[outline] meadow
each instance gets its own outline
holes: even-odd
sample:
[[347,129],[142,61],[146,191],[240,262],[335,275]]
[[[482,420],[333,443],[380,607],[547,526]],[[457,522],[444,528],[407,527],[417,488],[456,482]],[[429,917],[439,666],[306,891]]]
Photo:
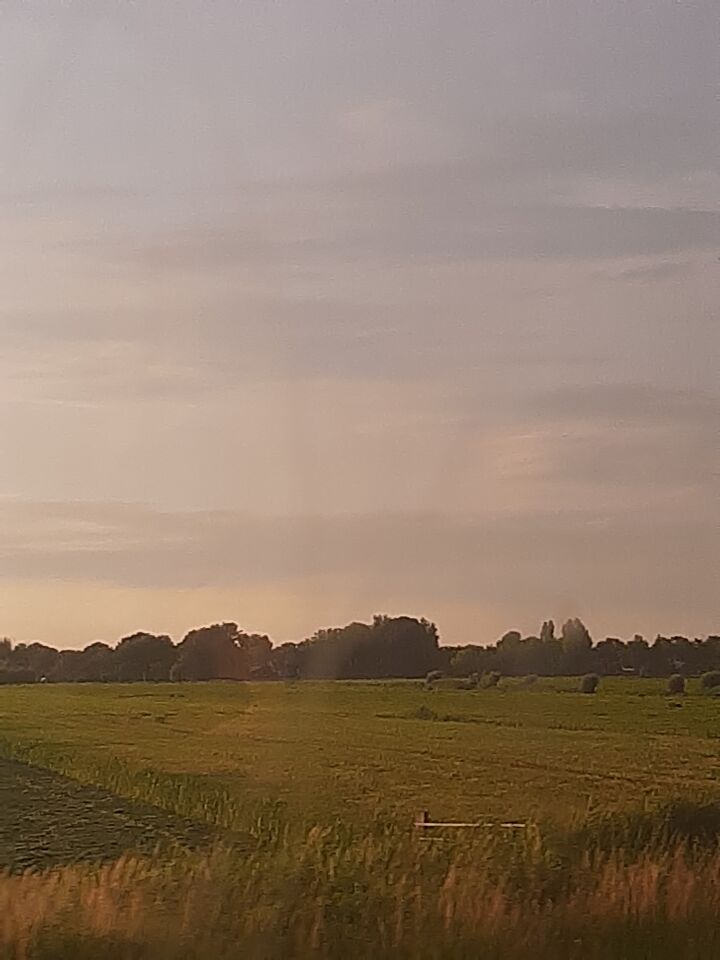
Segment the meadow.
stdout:
[[[702,798],[718,790],[720,711],[717,701],[692,689],[683,698],[665,696],[663,680],[605,679],[596,695],[577,694],[577,679],[540,680],[526,688],[521,681],[504,680],[498,690],[425,689],[421,682],[235,683],[16,686],[3,689],[0,698],[0,742],[6,753],[161,806],[165,787],[169,809],[240,829],[257,806],[282,805],[291,820],[325,824],[337,817],[363,822],[381,815],[408,826],[419,810],[428,809],[437,819],[472,820],[484,817],[570,823],[594,809],[609,811],[654,804],[678,795]],[[207,798],[207,810],[177,807],[195,796]],[[129,782],[118,782],[123,770]]]
[[[0,690],[0,751],[9,763],[59,778],[54,789],[102,791],[77,800],[84,815],[66,820],[61,851],[52,862],[15,850],[19,864],[35,870],[0,880],[0,918],[0,941],[8,958],[97,955],[122,958],[339,956],[506,957],[637,957],[704,956],[720,943],[715,916],[720,908],[719,783],[720,703],[691,682],[683,697],[669,697],[662,680],[604,679],[596,695],[577,693],[577,678],[533,681],[504,679],[497,689],[428,689],[419,681],[13,686]],[[134,823],[121,856],[119,834],[107,831],[110,856],[98,849],[93,809]],[[2,807],[3,826],[48,800],[47,793],[17,781],[22,802]],[[417,829],[412,824],[423,809],[434,819],[481,823],[476,829]],[[188,841],[185,824],[209,831]],[[165,820],[143,819],[154,808]],[[151,841],[166,845],[149,857]]]

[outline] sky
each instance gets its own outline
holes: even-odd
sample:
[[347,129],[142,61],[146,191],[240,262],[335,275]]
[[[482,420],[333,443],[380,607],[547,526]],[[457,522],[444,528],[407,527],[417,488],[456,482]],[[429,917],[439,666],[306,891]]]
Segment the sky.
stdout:
[[511,627],[533,634],[545,618],[583,617],[594,637],[720,633],[720,143],[718,11],[714,0],[454,0],[194,0],[4,0],[0,22],[0,634],[75,648],[142,629],[180,636],[191,627],[226,619],[284,642],[376,613],[423,615],[437,622],[444,643],[489,643]]

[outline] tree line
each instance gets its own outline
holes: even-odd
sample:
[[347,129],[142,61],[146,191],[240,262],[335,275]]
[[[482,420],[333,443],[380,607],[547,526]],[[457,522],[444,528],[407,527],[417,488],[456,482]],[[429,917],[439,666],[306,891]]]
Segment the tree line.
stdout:
[[496,643],[488,645],[441,646],[436,625],[421,617],[375,615],[371,623],[354,622],[342,627],[323,629],[301,642],[274,645],[267,635],[242,631],[235,622],[219,623],[191,630],[177,644],[168,636],[141,631],[122,638],[115,646],[99,641],[80,649],[59,650],[41,643],[13,643],[7,639],[0,640],[0,683],[238,680],[262,680],[422,678],[432,671],[457,677],[495,673],[506,676],[571,676],[580,674],[653,676],[696,675],[720,669],[720,635],[691,639],[682,636],[658,637],[651,643],[638,634],[626,641],[612,636],[594,643],[586,626],[577,618],[566,620],[557,635],[553,620],[544,621],[538,635],[524,637],[515,629],[504,634]]
[[496,644],[487,646],[473,645],[443,648],[447,672],[454,676],[467,676],[474,673],[496,672],[505,676],[572,676],[593,673],[602,676],[628,675],[654,677],[668,677],[674,674],[693,676],[720,669],[720,635],[692,639],[677,635],[666,637],[659,634],[651,643],[638,633],[628,641],[611,636],[594,643],[588,629],[580,619],[572,618],[563,623],[558,636],[552,619],[543,623],[538,635],[524,637],[516,630],[505,633]]

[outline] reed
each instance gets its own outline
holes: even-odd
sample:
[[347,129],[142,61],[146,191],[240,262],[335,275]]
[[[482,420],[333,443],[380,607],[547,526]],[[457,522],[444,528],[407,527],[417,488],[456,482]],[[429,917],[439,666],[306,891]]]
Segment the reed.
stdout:
[[42,873],[0,877],[0,947],[6,960],[106,957],[112,960],[303,957],[484,958],[654,958],[715,956],[720,944],[717,917],[720,907],[720,854],[716,848],[698,851],[679,841],[666,849],[629,857],[621,848],[590,853],[571,866],[557,864],[561,883],[548,884],[553,869],[549,852],[537,838],[508,851],[487,840],[466,845],[420,845],[411,836],[371,835],[361,839],[324,826],[307,829],[302,844],[284,842],[246,854],[221,844],[205,855],[182,853],[160,860],[127,855],[111,865],[73,866]]

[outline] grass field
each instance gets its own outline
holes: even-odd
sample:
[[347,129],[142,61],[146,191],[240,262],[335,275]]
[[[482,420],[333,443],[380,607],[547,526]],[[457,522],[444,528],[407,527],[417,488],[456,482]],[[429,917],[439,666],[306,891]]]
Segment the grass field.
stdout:
[[[675,699],[663,695],[663,681],[617,679],[603,681],[600,693],[591,696],[575,693],[575,680],[540,681],[527,689],[505,680],[506,688],[474,691],[425,690],[419,682],[353,683],[33,686],[5,688],[0,695],[0,736],[17,756],[35,746],[36,761],[117,791],[119,784],[108,779],[114,758],[133,770],[149,770],[178,785],[184,783],[209,799],[205,816],[213,819],[211,798],[228,797],[237,817],[226,825],[242,825],[243,811],[277,800],[286,805],[289,817],[315,823],[339,817],[363,820],[382,812],[406,825],[419,810],[428,809],[434,817],[466,820],[487,817],[569,822],[595,808],[606,811],[659,802],[676,796],[715,797],[720,790],[720,702],[698,693]],[[139,798],[158,802],[159,794],[143,796]]]
[[[666,697],[663,681],[606,679],[597,695],[579,695],[576,680],[504,681],[497,690],[427,690],[420,682],[25,686],[0,689],[0,745],[16,780],[0,813],[0,837],[47,818],[62,841],[54,862],[78,862],[54,872],[0,879],[0,904],[31,904],[0,911],[0,944],[5,958],[106,957],[131,960],[159,957],[526,957],[662,958],[708,956],[720,951],[720,854],[716,838],[720,829],[720,702],[690,685],[686,697]],[[211,827],[214,835],[157,856],[146,856],[151,842],[182,833],[177,815]],[[419,809],[438,819],[481,821],[489,827],[465,831],[443,831],[429,842],[411,825]],[[40,843],[38,859],[16,839],[12,852],[22,866],[47,865],[48,843]],[[100,866],[99,820],[115,857],[124,842],[129,852],[114,865]],[[492,823],[524,821],[527,828],[512,832]],[[146,804],[165,809],[167,817],[154,820]],[[49,812],[53,795],[68,817]],[[682,798],[685,807],[662,808]]]
[[96,787],[85,786],[47,770],[7,760],[0,761],[0,865],[14,873],[82,861],[112,861],[131,849],[140,854],[151,855],[160,847],[173,850],[178,844],[190,849],[206,849],[214,837],[211,828],[205,825],[182,820],[154,807],[138,805]]

